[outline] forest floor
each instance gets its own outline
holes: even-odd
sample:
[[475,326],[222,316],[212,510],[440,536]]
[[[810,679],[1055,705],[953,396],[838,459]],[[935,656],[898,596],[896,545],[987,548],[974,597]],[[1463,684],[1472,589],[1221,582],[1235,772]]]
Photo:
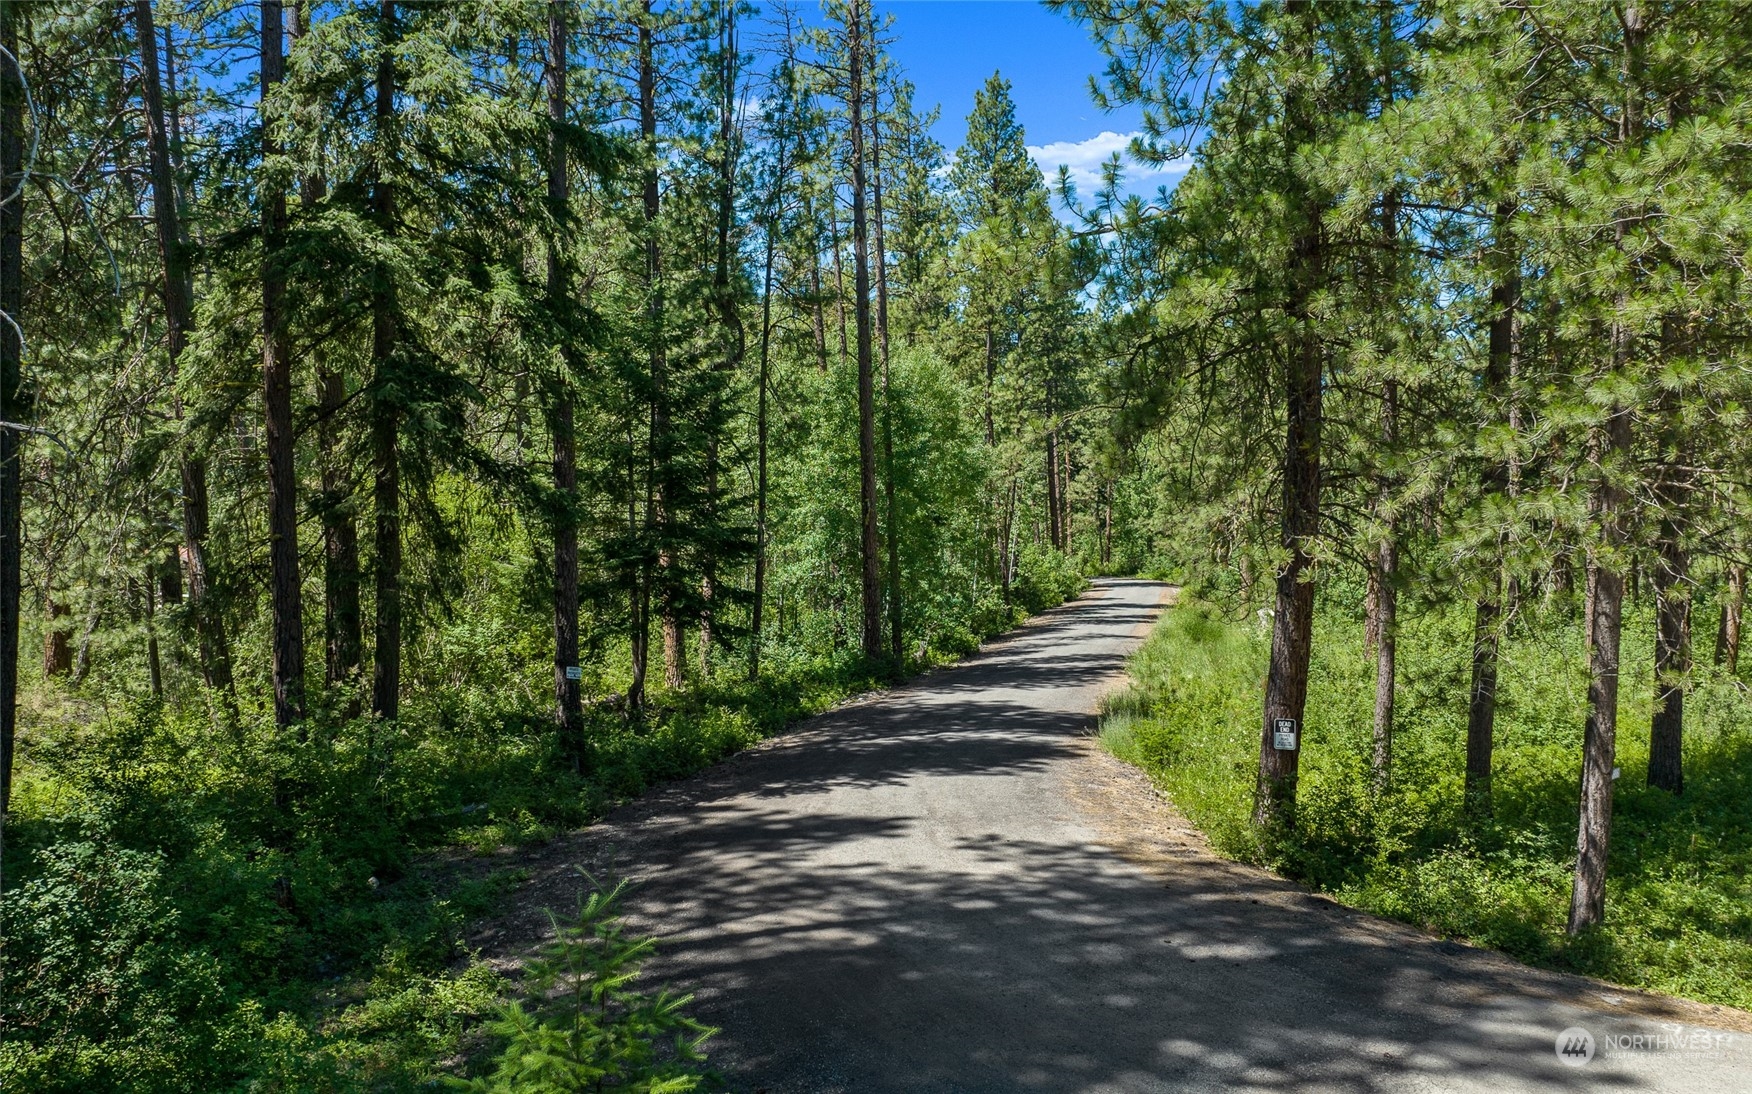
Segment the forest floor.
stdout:
[[[959,664],[853,701],[699,775],[658,789],[587,829],[544,843],[454,864],[464,872],[514,870],[526,878],[501,913],[476,925],[468,943],[509,973],[551,934],[546,909],[567,914],[592,876],[631,879],[630,926],[663,940],[647,978],[696,994],[693,1014],[722,1030],[709,1055],[735,1091],[827,1091],[1536,1090],[1752,1090],[1752,1015],[1540,970],[1337,905],[1267,872],[1220,859],[1139,772],[1101,751],[1093,738],[1094,712],[1167,600],[1167,585],[1108,579]],[[1590,1032],[1596,1054],[1576,1067],[1554,1050],[1570,1026]]]

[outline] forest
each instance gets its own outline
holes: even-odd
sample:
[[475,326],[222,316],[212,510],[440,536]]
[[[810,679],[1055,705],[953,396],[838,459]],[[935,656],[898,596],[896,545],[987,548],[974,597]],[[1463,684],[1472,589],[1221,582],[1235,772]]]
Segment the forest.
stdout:
[[[446,872],[433,864],[548,839],[857,693],[955,659],[1104,574],[1152,574],[1181,587],[1101,732],[1224,850],[1375,911],[1546,964],[1720,1004],[1752,1005],[1752,701],[1741,671],[1752,391],[1752,26],[1734,5],[1705,2],[1049,0],[1099,47],[1108,65],[1062,95],[1142,111],[1143,125],[1091,193],[1038,168],[1002,72],[969,103],[924,104],[891,53],[896,18],[868,0],[747,4],[738,0],[0,1],[0,1083],[40,1091],[693,1089],[704,1029],[622,977],[646,951],[616,933],[621,889],[599,891],[531,983],[574,977],[587,947],[602,991],[582,1041],[466,948],[465,931],[521,881],[514,870]],[[1176,186],[1135,192],[1134,166],[1184,166]],[[941,113],[967,121],[956,149],[930,136]]]

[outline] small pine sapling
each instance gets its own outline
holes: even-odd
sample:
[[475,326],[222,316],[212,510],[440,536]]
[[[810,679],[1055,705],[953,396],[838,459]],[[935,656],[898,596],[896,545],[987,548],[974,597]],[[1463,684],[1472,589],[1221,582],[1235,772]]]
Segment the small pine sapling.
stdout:
[[507,1042],[490,1075],[473,1081],[454,1080],[456,1088],[484,1094],[570,1094],[587,1091],[603,1094],[679,1094],[700,1089],[705,1079],[703,1045],[718,1032],[684,1013],[693,996],[660,990],[652,996],[633,989],[642,964],[654,953],[655,939],[628,936],[621,920],[625,880],[606,890],[590,878],[592,889],[580,905],[575,924],[563,925],[554,918],[555,939],[529,967],[527,983],[532,1009],[512,1001],[488,1028]]

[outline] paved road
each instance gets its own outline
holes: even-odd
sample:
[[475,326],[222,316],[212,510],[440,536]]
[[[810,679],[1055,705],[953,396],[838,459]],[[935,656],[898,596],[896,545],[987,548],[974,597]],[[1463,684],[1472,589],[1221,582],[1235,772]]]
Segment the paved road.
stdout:
[[[1752,1031],[1743,1014],[1618,993],[1590,981],[1525,970],[1501,958],[1339,908],[1258,871],[1218,861],[1134,773],[1090,745],[1091,712],[1159,610],[1166,588],[1142,581],[1108,581],[966,663],[824,715],[789,736],[621,810],[596,827],[543,849],[521,918],[502,921],[477,941],[507,960],[536,932],[527,908],[575,906],[576,863],[637,880],[635,925],[665,938],[650,975],[697,993],[696,1014],[724,1030],[711,1055],[737,1090],[781,1092],[1120,1091],[1752,1091]],[[1581,1068],[1562,1065],[1553,1042],[1570,1025],[1591,1031],[1598,1054]],[[1686,1046],[1666,1051],[1626,1048],[1610,1038],[1671,1035],[1681,1023]]]

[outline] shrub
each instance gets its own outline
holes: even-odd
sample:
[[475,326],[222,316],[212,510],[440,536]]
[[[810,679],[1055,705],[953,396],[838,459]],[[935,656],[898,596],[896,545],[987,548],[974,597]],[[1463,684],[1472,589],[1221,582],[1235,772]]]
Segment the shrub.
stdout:
[[624,880],[607,890],[595,886],[581,904],[575,923],[564,926],[554,919],[556,938],[530,967],[528,981],[533,1010],[516,1001],[505,1007],[489,1028],[507,1041],[487,1077],[452,1081],[457,1088],[484,1094],[570,1094],[586,1090],[612,1094],[677,1094],[698,1089],[703,1080],[704,1044],[715,1032],[684,1013],[691,996],[676,996],[663,989],[651,996],[633,989],[641,964],[654,952],[654,939],[627,937],[621,919],[620,902],[626,887]]

